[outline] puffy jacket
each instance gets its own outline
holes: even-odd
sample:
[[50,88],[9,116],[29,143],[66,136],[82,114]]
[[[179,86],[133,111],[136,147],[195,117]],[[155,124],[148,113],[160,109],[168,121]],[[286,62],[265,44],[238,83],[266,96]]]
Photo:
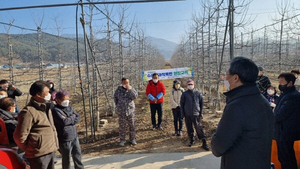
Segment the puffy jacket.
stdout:
[[18,114],[17,113],[9,112],[8,112],[4,110],[0,109],[0,118],[2,118],[4,120],[6,128],[9,141],[10,144],[15,144],[13,137],[13,134],[15,130],[17,124],[17,120],[16,119]]
[[[165,87],[163,83],[159,80],[156,84],[151,80],[150,80],[146,88],[146,95],[148,96],[150,93],[153,97],[157,98],[156,97],[159,93],[163,93],[161,94],[165,95]],[[164,102],[163,97],[163,95],[161,98],[157,100],[157,103],[156,103],[153,101],[149,99],[149,102],[152,104],[159,104]]]
[[180,100],[181,114],[185,116],[198,116],[202,114],[203,108],[203,98],[199,90],[193,89],[195,90],[188,90],[183,93]]
[[15,141],[19,148],[25,151],[25,158],[33,158],[38,157],[54,152],[58,149],[58,142],[56,129],[54,125],[52,114],[50,107],[50,103],[40,103],[31,98],[30,101],[24,109],[20,113],[18,116],[18,123],[13,136]]
[[181,86],[178,90],[174,88],[171,89],[170,96],[170,108],[173,109],[177,108],[179,106],[180,108],[180,100],[181,96],[184,91],[184,90]]
[[80,120],[80,115],[69,105],[68,107],[64,107],[57,104],[52,109],[52,113],[54,121],[55,127],[60,130],[57,130],[58,135],[58,139],[60,143],[74,140],[77,136],[77,132],[76,125]]
[[137,98],[138,94],[138,92],[133,88],[129,90],[124,89],[122,86],[119,86],[115,92],[114,97],[114,101],[116,105],[117,110],[119,115],[123,113],[127,116],[134,113],[135,109],[135,105],[133,100]]

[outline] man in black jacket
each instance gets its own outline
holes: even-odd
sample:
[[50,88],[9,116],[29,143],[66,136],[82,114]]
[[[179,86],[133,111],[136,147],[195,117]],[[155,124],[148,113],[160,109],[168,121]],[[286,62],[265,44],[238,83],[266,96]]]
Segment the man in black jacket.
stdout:
[[281,169],[297,169],[297,163],[295,155],[294,147],[294,141],[299,140],[300,138],[300,94],[295,88],[294,84],[296,77],[291,73],[283,73],[278,76],[279,84],[279,89],[282,93],[276,102],[276,106],[274,112],[275,119],[275,123],[274,136],[277,143],[278,154],[278,158],[281,164]]
[[60,91],[56,93],[56,100],[57,104],[52,108],[52,113],[54,121],[55,126],[57,129],[59,144],[59,150],[62,156],[62,168],[65,169],[70,169],[70,159],[72,155],[75,169],[83,169],[84,167],[81,161],[81,151],[77,133],[76,125],[80,120],[80,115],[73,109],[71,105],[69,105],[69,93],[66,91]]
[[199,90],[194,89],[194,81],[190,78],[187,82],[187,86],[188,90],[184,92],[181,96],[180,102],[181,112],[182,116],[185,117],[185,121],[188,135],[190,139],[189,145],[190,147],[195,144],[194,143],[194,131],[193,127],[194,125],[199,140],[202,140],[202,148],[208,151],[209,149],[205,137],[206,137],[204,133],[203,128],[201,125],[201,120],[203,109],[203,98]]
[[229,91],[225,93],[226,97],[226,106],[224,110],[223,115],[219,123],[216,131],[213,135],[211,143],[213,154],[218,157],[221,156],[221,169],[270,169],[271,151],[272,138],[273,132],[274,118],[272,110],[268,102],[260,92],[255,82],[258,74],[258,69],[255,63],[250,59],[242,57],[236,57],[231,61],[229,70],[227,71],[224,83]]

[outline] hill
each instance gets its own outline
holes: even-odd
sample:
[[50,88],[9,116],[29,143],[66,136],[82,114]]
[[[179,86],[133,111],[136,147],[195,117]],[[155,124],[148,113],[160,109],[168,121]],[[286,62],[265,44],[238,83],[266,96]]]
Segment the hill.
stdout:
[[152,46],[156,47],[163,56],[164,56],[165,60],[170,60],[172,56],[172,55],[175,51],[178,44],[175,43],[170,41],[165,40],[160,38],[157,38],[149,36],[147,38],[146,36],[146,41],[152,45]]

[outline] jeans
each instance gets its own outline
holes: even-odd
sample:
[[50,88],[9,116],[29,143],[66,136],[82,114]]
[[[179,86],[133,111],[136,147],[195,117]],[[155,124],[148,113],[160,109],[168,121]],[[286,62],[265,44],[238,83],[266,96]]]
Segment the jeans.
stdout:
[[[175,131],[182,131],[183,120],[181,116],[180,108],[179,107],[175,109],[172,109],[174,121],[174,125]],[[178,121],[179,123],[179,129],[178,126]]]
[[63,142],[59,143],[59,150],[62,156],[62,168],[65,169],[70,169],[71,167],[70,162],[71,154],[73,160],[75,169],[84,169],[84,167],[81,161],[81,151],[79,141],[77,136],[75,139],[71,141]]
[[154,129],[156,126],[156,110],[158,114],[158,124],[157,124],[159,128],[161,126],[162,118],[162,111],[163,103],[155,104],[151,104],[150,102],[151,115],[151,119],[153,127]]

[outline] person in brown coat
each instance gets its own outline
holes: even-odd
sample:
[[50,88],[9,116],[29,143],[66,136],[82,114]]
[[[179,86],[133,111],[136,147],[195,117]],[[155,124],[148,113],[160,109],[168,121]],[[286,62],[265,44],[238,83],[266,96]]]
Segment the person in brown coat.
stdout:
[[58,142],[56,129],[54,125],[52,114],[50,107],[50,100],[51,96],[49,92],[49,84],[44,81],[35,81],[31,86],[29,91],[31,96],[30,102],[25,106],[18,116],[18,123],[14,133],[14,138],[15,142],[21,150],[25,151],[25,156],[29,162],[31,169],[54,169],[54,158],[55,152],[58,148]]

